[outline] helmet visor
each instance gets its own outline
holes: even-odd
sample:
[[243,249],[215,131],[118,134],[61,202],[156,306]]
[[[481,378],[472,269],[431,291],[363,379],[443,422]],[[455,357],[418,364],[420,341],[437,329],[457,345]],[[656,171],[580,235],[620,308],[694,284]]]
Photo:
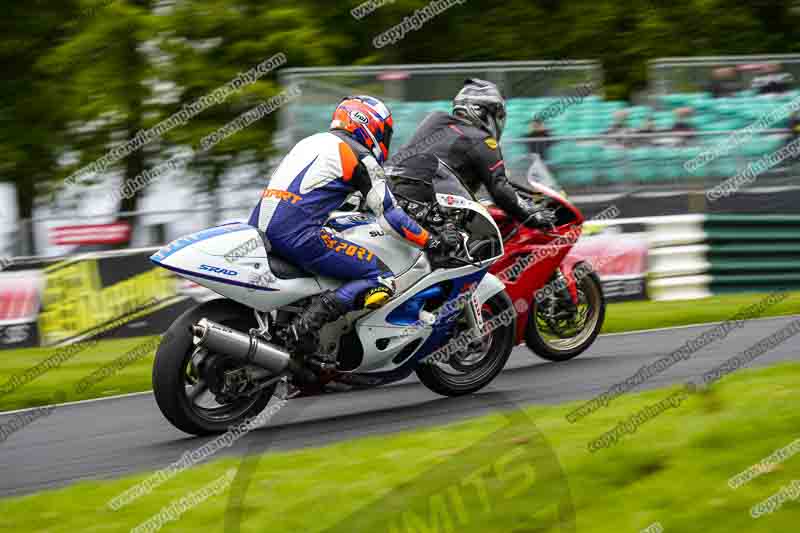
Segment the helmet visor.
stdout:
[[499,141],[505,127],[506,121],[506,112],[504,107],[500,107],[495,113],[495,117],[497,132],[496,136]]
[[388,122],[385,126],[383,142],[386,148],[387,152],[389,151],[392,138],[393,134],[393,128]]

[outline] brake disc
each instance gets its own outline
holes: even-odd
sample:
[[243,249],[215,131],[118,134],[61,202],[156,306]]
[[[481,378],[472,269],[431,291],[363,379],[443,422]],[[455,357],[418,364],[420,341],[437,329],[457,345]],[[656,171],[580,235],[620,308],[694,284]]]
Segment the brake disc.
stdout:
[[[470,372],[484,360],[488,353],[489,348],[491,344],[492,337],[491,333],[471,342],[468,346],[465,354],[452,354],[447,363],[454,369],[461,372]],[[469,359],[477,354],[479,356],[472,360]]]

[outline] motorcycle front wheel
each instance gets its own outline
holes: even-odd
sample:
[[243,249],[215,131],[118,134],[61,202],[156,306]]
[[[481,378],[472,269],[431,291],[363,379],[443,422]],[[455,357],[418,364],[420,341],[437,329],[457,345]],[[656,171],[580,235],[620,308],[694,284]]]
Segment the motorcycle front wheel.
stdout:
[[526,344],[537,355],[549,361],[562,362],[575,358],[586,350],[593,344],[601,330],[604,322],[606,304],[600,280],[595,272],[590,272],[581,278],[577,283],[578,297],[578,305],[574,312],[567,313],[551,297],[540,302],[534,297],[530,306],[525,335]]
[[473,340],[469,345],[452,353],[448,358],[434,361],[421,363],[416,369],[416,373],[421,382],[432,391],[443,396],[460,396],[476,392],[491,382],[504,367],[514,346],[516,326],[516,311],[511,300],[504,290],[487,299],[482,308],[482,318],[485,325],[497,325],[494,329],[489,328],[482,338]]

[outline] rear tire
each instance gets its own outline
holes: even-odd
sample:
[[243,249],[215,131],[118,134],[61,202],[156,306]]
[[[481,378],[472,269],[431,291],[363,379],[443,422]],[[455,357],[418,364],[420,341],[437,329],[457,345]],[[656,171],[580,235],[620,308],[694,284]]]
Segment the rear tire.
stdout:
[[590,272],[579,280],[579,288],[594,307],[591,311],[595,314],[589,318],[591,331],[581,333],[575,336],[575,343],[564,342],[559,346],[560,340],[555,341],[544,338],[543,333],[537,325],[537,314],[541,309],[541,305],[534,296],[531,303],[525,335],[526,344],[533,352],[543,359],[555,362],[562,362],[575,358],[589,348],[595,341],[603,326],[606,304],[599,278],[595,272]]
[[225,433],[231,425],[235,425],[255,416],[265,408],[272,396],[275,387],[268,387],[239,410],[229,417],[213,420],[203,416],[196,406],[192,404],[186,394],[186,369],[194,349],[190,327],[203,317],[244,332],[257,325],[252,309],[227,299],[217,299],[200,304],[184,313],[170,326],[156,353],[152,376],[153,389],[156,401],[163,415],[177,428],[187,433],[200,436]]
[[490,383],[504,367],[515,344],[516,320],[516,312],[510,298],[504,290],[492,296],[484,305],[483,314],[484,321],[488,321],[492,317],[496,317],[510,308],[511,320],[491,332],[491,341],[485,356],[470,371],[459,374],[450,373],[437,363],[423,363],[417,366],[416,373],[421,382],[432,391],[443,396],[460,396],[476,392]]

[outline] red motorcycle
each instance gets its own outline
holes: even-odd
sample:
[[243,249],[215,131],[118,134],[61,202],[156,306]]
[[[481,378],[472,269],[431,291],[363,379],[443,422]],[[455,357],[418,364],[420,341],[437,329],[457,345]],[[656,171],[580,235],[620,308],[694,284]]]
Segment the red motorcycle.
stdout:
[[531,229],[513,221],[505,212],[495,207],[489,207],[489,211],[500,229],[504,239],[505,255],[491,266],[490,272],[502,280],[513,302],[524,301],[528,306],[517,305],[517,344],[524,342],[537,355],[551,361],[566,361],[584,352],[595,340],[603,325],[606,305],[601,283],[590,262],[570,252],[581,234],[584,218],[580,211],[562,195],[546,186],[529,179],[529,187],[514,184],[520,197],[541,209],[550,209],[557,218],[550,231]]

